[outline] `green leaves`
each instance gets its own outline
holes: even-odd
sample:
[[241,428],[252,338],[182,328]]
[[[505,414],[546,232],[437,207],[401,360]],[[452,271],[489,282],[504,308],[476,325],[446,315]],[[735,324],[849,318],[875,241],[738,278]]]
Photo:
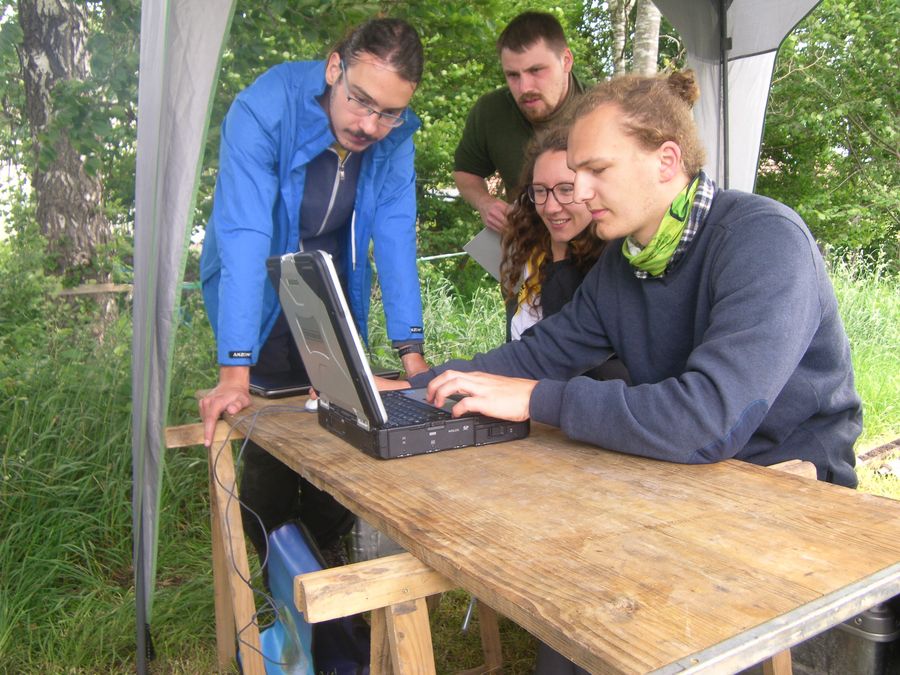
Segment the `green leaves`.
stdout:
[[896,251],[900,229],[900,195],[896,192],[900,179],[900,141],[898,127],[900,100],[896,87],[895,64],[900,8],[896,2],[880,0],[860,0],[853,2],[825,0],[783,45],[778,61],[769,106],[757,190],[793,206],[807,221],[818,240],[845,249],[891,247]]

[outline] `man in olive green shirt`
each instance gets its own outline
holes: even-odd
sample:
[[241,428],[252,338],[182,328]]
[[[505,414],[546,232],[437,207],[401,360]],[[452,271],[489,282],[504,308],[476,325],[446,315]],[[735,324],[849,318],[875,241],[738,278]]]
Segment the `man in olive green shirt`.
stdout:
[[503,182],[507,199],[512,199],[517,189],[522,167],[524,148],[537,130],[564,115],[583,88],[572,73],[573,58],[561,26],[555,17],[546,13],[529,11],[519,15],[510,22],[498,38],[497,47],[507,86],[481,96],[469,114],[464,131],[455,153],[454,179],[462,197],[479,212],[485,226],[500,232],[505,228],[508,203],[490,193],[486,179],[498,171]]

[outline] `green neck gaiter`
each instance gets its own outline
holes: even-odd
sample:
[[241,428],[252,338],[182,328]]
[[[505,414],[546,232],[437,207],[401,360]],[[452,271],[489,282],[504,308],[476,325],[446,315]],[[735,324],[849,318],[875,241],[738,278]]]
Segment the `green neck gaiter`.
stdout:
[[668,263],[675,251],[685,229],[695,194],[699,184],[698,175],[676,196],[662,220],[658,230],[646,247],[632,254],[632,248],[637,244],[630,237],[626,238],[622,247],[623,254],[632,266],[654,276],[660,276],[665,270]]

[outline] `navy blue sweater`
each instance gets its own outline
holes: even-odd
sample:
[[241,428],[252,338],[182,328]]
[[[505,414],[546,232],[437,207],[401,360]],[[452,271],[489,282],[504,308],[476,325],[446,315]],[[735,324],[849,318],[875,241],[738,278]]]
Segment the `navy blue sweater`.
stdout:
[[[854,388],[849,346],[823,260],[809,231],[796,212],[771,199],[734,191],[717,192],[709,216],[682,259],[662,278],[637,279],[621,252],[621,240],[613,242],[586,278],[573,300],[559,313],[537,324],[532,335],[466,361],[452,361],[410,380],[419,387],[445,369],[474,370],[539,380],[529,402],[532,419],[559,427],[570,437],[618,451],[681,463],[709,463],[733,457],[764,466],[795,458],[815,463],[819,479],[855,487],[853,443],[861,431],[861,404]],[[631,375],[633,385],[576,376],[605,359],[616,351]]]

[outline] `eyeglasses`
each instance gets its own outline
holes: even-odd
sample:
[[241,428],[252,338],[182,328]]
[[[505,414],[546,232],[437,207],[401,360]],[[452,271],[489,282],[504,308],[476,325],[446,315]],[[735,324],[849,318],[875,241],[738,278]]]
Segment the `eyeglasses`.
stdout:
[[343,60],[340,63],[345,97],[348,103],[350,111],[354,114],[361,117],[366,117],[372,115],[376,115],[377,123],[383,127],[394,128],[401,126],[406,122],[406,110],[400,115],[392,114],[377,110],[360,100],[350,95],[349,88],[350,84],[347,75]]
[[563,205],[571,204],[575,201],[574,194],[574,183],[565,182],[549,187],[539,184],[534,184],[528,185],[526,191],[530,200],[537,205],[542,205],[546,203],[550,194],[552,193],[558,204]]

